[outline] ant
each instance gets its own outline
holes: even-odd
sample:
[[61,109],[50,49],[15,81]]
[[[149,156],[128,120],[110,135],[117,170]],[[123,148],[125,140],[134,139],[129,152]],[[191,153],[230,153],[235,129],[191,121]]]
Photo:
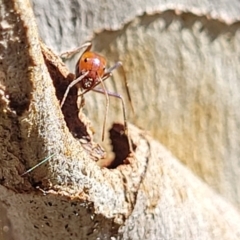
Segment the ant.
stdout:
[[[102,140],[104,140],[105,127],[106,123],[106,118],[108,113],[109,103],[109,96],[114,97],[120,99],[122,103],[124,122],[125,134],[127,135],[130,152],[133,153],[132,145],[129,138],[128,134],[128,130],[126,114],[125,104],[122,96],[118,94],[107,91],[104,85],[105,80],[112,76],[112,72],[116,69],[122,67],[122,62],[118,61],[115,65],[108,69],[106,69],[106,59],[102,56],[94,52],[91,52],[92,42],[87,42],[78,48],[61,54],[60,57],[64,58],[68,58],[80,51],[82,48],[87,47],[83,54],[79,58],[76,64],[75,69],[75,79],[68,86],[65,92],[62,100],[60,106],[62,108],[64,104],[68,94],[71,88],[75,85],[79,87],[84,90],[78,96],[82,96],[91,90],[106,95],[106,107],[104,120],[102,134]],[[56,153],[49,156],[41,161],[33,167],[24,172],[21,176],[23,176],[32,171],[39,166],[43,164],[53,157]],[[123,70],[124,76],[124,82],[129,101],[133,112],[134,112],[130,94],[126,77]],[[94,88],[100,84],[101,84],[102,88]],[[66,55],[66,57],[63,56]]]
[[[68,86],[65,92],[62,100],[60,106],[62,108],[64,104],[68,94],[71,88],[75,85],[77,85],[77,87],[83,89],[79,96],[83,97],[83,95],[92,90],[92,91],[100,93],[105,95],[106,99],[106,103],[105,114],[102,132],[102,141],[104,140],[105,134],[106,120],[108,112],[109,106],[109,96],[117,98],[121,100],[122,104],[124,123],[125,134],[127,135],[130,148],[131,152],[132,151],[130,142],[128,134],[128,129],[127,122],[125,105],[123,97],[117,93],[109,92],[106,88],[104,84],[105,80],[112,76],[112,71],[120,67],[124,68],[123,67],[122,62],[118,61],[115,65],[107,69],[106,66],[106,59],[102,56],[94,52],[90,51],[92,46],[92,42],[87,42],[81,46],[71,51],[67,52],[61,54],[60,57],[64,58],[68,58],[80,51],[80,49],[87,47],[86,49],[79,58],[76,64],[75,69],[75,79]],[[123,70],[124,82],[127,94],[131,107],[132,111],[134,111],[129,90],[128,85],[127,79]],[[101,84],[102,88],[94,88],[100,84]],[[66,57],[63,56],[66,55]]]

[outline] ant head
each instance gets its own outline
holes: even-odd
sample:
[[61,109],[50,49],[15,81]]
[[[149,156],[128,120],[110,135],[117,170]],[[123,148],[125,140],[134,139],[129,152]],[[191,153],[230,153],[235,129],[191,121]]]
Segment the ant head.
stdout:
[[80,58],[78,65],[78,72],[81,73],[88,71],[89,71],[89,73],[87,77],[91,78],[94,80],[95,80],[99,77],[103,77],[106,67],[106,59],[100,55],[93,52],[86,51],[88,52],[83,53],[81,57]]

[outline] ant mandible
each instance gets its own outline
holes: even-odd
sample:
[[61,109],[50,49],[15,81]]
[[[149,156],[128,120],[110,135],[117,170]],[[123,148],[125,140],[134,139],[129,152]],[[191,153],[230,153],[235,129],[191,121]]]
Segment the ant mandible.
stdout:
[[[122,104],[124,122],[125,132],[126,136],[127,134],[129,144],[131,149],[131,146],[128,134],[128,130],[125,104],[122,96],[117,93],[110,92],[105,88],[104,81],[112,76],[113,71],[121,66],[122,68],[122,64],[119,60],[115,65],[108,69],[106,67],[106,59],[102,56],[94,52],[90,51],[92,46],[92,42],[88,42],[80,47],[68,52],[62,54],[59,56],[64,57],[65,54],[67,58],[80,51],[80,49],[87,47],[83,54],[79,58],[76,64],[75,69],[75,80],[70,83],[65,92],[60,106],[63,106],[69,92],[72,87],[77,84],[83,91],[78,95],[82,97],[85,94],[91,90],[105,95],[106,97],[106,105],[105,114],[102,132],[102,141],[104,140],[105,132],[106,120],[108,112],[109,106],[109,96],[117,98],[121,100]],[[128,85],[124,70],[123,72],[124,82],[127,94],[132,109],[134,112]],[[94,88],[100,84],[101,84],[102,88]]]

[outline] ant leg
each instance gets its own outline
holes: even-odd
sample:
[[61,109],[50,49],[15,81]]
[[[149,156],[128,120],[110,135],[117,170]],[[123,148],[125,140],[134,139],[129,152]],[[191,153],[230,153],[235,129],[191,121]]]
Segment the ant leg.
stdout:
[[134,110],[132,102],[130,93],[127,79],[123,66],[122,62],[118,61],[115,65],[108,69],[107,70],[104,75],[103,77],[103,81],[105,80],[112,75],[112,71],[113,71],[118,68],[121,67],[124,81],[124,83],[127,94],[131,108],[134,114]]
[[126,110],[124,101],[123,97],[119,94],[107,91],[106,93],[103,89],[94,89],[96,88],[92,89],[93,91],[103,94],[107,94],[109,96],[117,98],[121,100],[122,104],[123,113],[124,123],[125,134],[126,134],[128,140],[130,151],[131,152],[133,153],[133,149],[132,144],[129,137],[128,131],[128,127],[126,114]]
[[[108,69],[107,70],[103,76],[102,78],[102,82],[109,78],[110,77],[112,76],[112,71],[120,67],[122,67],[123,72],[124,82],[126,90],[131,107],[131,108],[134,114],[134,110],[131,98],[130,92],[128,86],[128,82],[126,77],[125,72],[123,68],[122,63],[120,61],[115,64],[115,65]],[[98,85],[101,83],[99,80],[95,85],[88,89],[87,89],[79,94],[79,96],[81,96],[90,91],[91,90],[92,90]]]
[[61,109],[64,104],[68,94],[71,88],[78,83],[83,79],[84,79],[84,77],[90,72],[88,71],[86,72],[82,75],[70,83],[67,88],[65,92],[62,100],[60,106]]
[[[105,135],[106,122],[108,113],[109,105],[109,96],[104,84],[102,79],[99,77],[100,82],[102,86],[102,90],[101,88],[102,92],[100,92],[104,94],[106,98],[106,102],[105,113],[103,125],[102,134],[102,141],[104,141]],[[91,89],[94,90],[96,89]]]
[[106,105],[104,121],[103,125],[102,136],[102,141],[104,141],[105,135],[105,130],[107,117],[108,113],[109,105],[109,98],[108,93],[103,82],[103,79],[99,77],[99,81],[94,85],[90,88],[87,89],[83,91],[77,96],[82,97],[83,97],[83,95],[91,90],[95,90],[94,87],[100,84],[102,85],[102,90],[101,88],[102,92],[100,92],[106,96]]
[[69,51],[64,52],[60,54],[60,57],[63,58],[67,59],[70,58],[77,53],[80,52],[81,49],[84,48],[88,48],[84,51],[89,51],[91,49],[92,45],[92,43],[91,42],[87,42],[81,46]]
[[[108,93],[103,82],[103,79],[102,78],[98,76],[98,80],[99,79],[96,84],[89,88],[81,92],[78,96],[81,97],[86,93],[90,91],[90,90],[94,90],[94,87],[100,84],[102,85],[102,90],[101,88],[102,92],[100,93],[103,93],[106,97],[106,105],[104,121],[103,125],[102,136],[102,141],[104,141],[105,135],[105,130],[107,117],[108,113],[109,105],[109,98]],[[106,80],[105,78],[104,80]]]

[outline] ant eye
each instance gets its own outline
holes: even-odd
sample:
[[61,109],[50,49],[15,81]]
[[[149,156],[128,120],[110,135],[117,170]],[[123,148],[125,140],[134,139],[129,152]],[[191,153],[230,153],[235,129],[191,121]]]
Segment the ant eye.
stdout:
[[86,58],[85,57],[84,62],[88,62],[88,58]]

